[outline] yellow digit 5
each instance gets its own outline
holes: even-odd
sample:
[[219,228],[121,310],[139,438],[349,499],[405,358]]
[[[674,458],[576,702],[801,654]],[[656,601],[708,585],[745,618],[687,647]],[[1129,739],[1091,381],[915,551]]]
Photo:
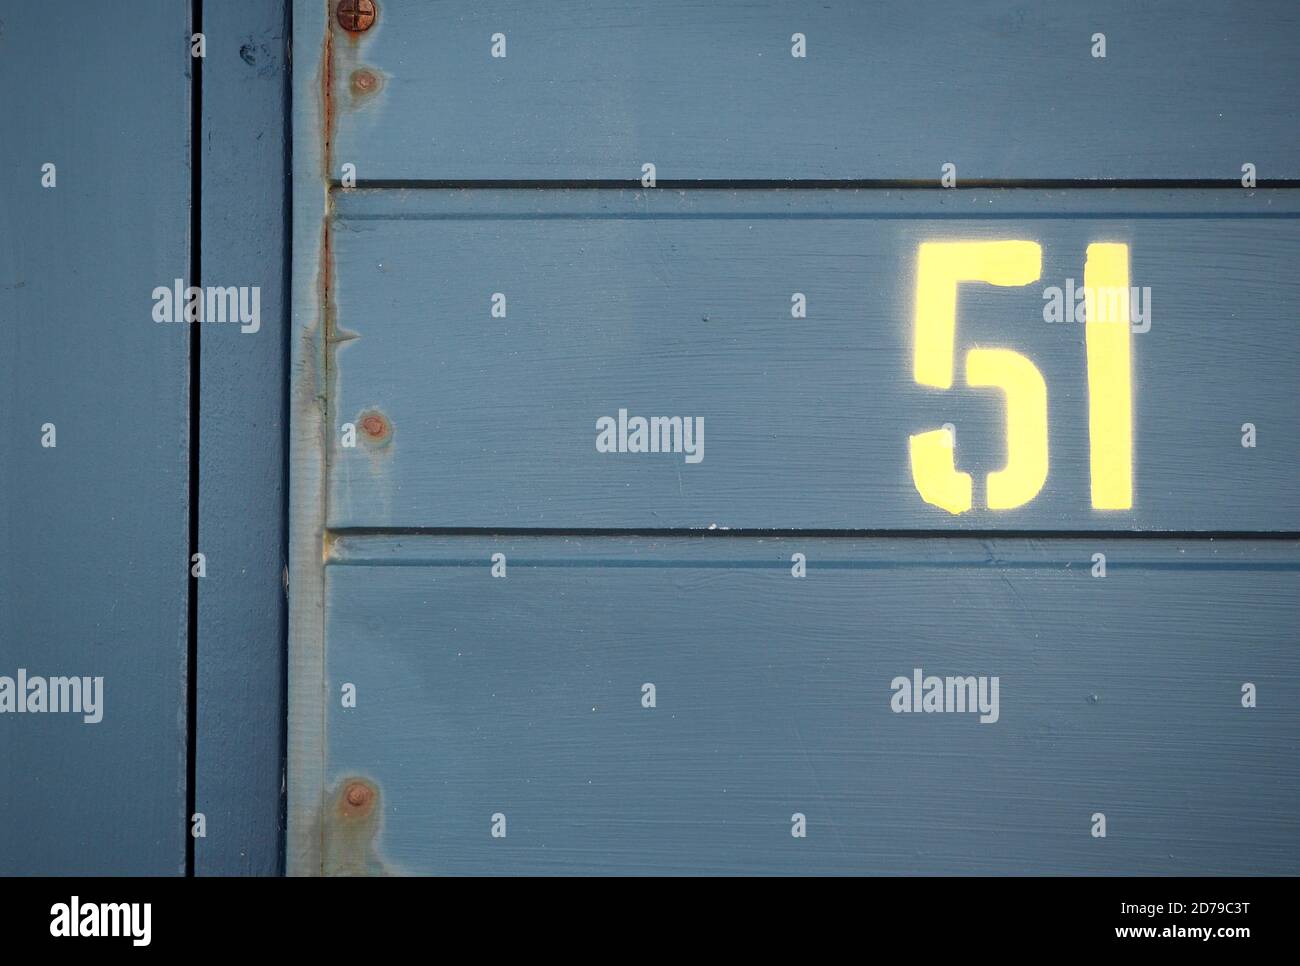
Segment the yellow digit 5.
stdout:
[[[917,383],[943,389],[951,388],[954,376],[957,288],[961,282],[981,282],[1001,286],[1021,286],[1037,281],[1041,272],[1041,247],[1033,241],[1008,240],[921,243],[918,254],[914,359],[914,377]],[[1008,460],[1004,468],[988,476],[989,507],[1004,510],[1025,504],[1039,492],[1048,473],[1047,399],[1045,381],[1036,366],[1026,357],[1008,349],[973,349],[966,356],[966,381],[970,386],[1002,388],[1006,396]],[[952,439],[945,429],[913,434],[909,440],[911,468],[916,488],[925,501],[957,515],[972,508],[971,476],[955,469]]]

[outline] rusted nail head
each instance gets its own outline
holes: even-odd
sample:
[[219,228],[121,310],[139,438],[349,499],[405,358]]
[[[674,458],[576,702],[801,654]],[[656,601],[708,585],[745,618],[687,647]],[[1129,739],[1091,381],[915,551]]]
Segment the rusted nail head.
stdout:
[[341,27],[350,32],[364,32],[372,26],[376,17],[376,8],[373,0],[340,0],[336,10],[336,17]]
[[387,430],[387,424],[384,418],[377,414],[373,413],[364,417],[361,422],[363,430],[370,436],[378,438],[386,434]]
[[368,70],[357,70],[352,76],[352,83],[357,90],[364,93],[368,93],[376,89],[378,85],[378,80],[374,73]]
[[354,808],[362,808],[370,802],[372,795],[371,789],[365,784],[361,782],[353,782],[347,786],[345,793],[345,797],[348,804]]

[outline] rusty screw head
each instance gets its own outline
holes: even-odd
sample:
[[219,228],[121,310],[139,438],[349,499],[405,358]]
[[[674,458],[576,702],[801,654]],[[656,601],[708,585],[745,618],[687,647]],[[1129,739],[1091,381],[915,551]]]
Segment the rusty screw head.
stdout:
[[362,808],[370,804],[373,792],[364,782],[354,781],[348,785],[345,791],[345,799],[349,806],[356,809]]
[[350,32],[364,32],[372,26],[376,17],[376,8],[373,0],[340,0],[336,9],[337,20],[341,27]]
[[365,433],[372,438],[377,439],[384,437],[388,431],[388,426],[386,421],[383,416],[377,413],[371,413],[362,418],[361,423],[362,428]]
[[365,69],[361,69],[354,72],[351,77],[351,82],[354,89],[357,93],[364,94],[368,94],[373,92],[378,89],[379,83],[378,78],[372,71]]

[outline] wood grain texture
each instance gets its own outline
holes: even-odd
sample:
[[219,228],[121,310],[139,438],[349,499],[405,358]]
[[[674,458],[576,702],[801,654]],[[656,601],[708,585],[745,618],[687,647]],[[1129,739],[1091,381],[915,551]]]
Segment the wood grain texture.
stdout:
[[[296,96],[289,870],[302,873],[1297,873],[1300,791],[1296,626],[1300,572],[1300,346],[1295,337],[1297,214],[1294,192],[1231,188],[1251,161],[1262,179],[1299,177],[1293,7],[1269,2],[1248,16],[1207,2],[1028,7],[999,0],[963,4],[591,3],[384,4],[373,30],[345,37],[316,0],[296,0]],[[917,387],[911,365],[916,246],[948,239],[1035,239],[1044,249],[1041,281],[1021,289],[962,288],[957,348],[1014,348],[1037,363],[1048,383],[1051,473],[1041,494],[1020,511],[983,511],[983,476],[1005,460],[1000,393]],[[1137,501],[1132,512],[1090,510],[1084,328],[1042,322],[1044,288],[1081,282],[1092,242],[1129,243],[1133,285],[1151,287],[1151,331],[1133,337]],[[976,510],[957,519],[921,502],[908,471],[908,434],[954,423],[960,467],[976,475]],[[622,409],[644,416],[704,416],[705,459],[597,454],[594,421]],[[890,681],[920,667],[927,674],[999,677],[1000,716],[892,713]],[[933,185],[945,160],[965,179],[1095,181],[1090,190],[771,190],[704,190],[687,181],[904,180]],[[1222,181],[1221,190],[1106,187],[1107,179]],[[321,190],[353,163],[362,188]],[[645,161],[669,189],[635,190]],[[809,58],[790,58],[792,32],[808,34]],[[1093,32],[1107,33],[1107,59],[1088,56]],[[506,33],[508,58],[490,58],[491,34]],[[791,293],[807,294],[807,318],[790,317]],[[1241,447],[1242,423],[1258,425],[1259,446]],[[808,838],[791,837],[792,813],[807,815]],[[340,445],[345,422],[363,433],[357,448]],[[1259,707],[1242,707],[1243,683],[1259,688]],[[1107,814],[1107,838],[1090,835],[1095,811]],[[655,683],[657,707],[641,707],[643,683]],[[807,555],[807,577],[791,576],[794,553]],[[509,300],[504,319],[489,312],[495,292]],[[1033,540],[973,531],[1041,531]]]
[[[103,676],[103,720],[91,725],[75,714],[3,714],[0,723],[0,874],[167,875],[185,871],[187,521],[189,328],[153,322],[151,291],[188,275],[189,181],[188,5],[152,0],[134,5],[125,20],[114,6],[87,1],[61,4],[7,4],[0,17],[0,298],[0,403],[4,408],[0,480],[0,674]],[[42,164],[56,164],[56,188],[41,187]],[[41,448],[42,425],[55,424],[57,446]]]
[[[463,0],[447,3],[385,3],[373,28],[350,43],[356,61],[382,78],[379,93],[354,94],[350,69],[334,73],[338,121],[333,176],[350,160],[363,180],[613,179],[638,182],[645,162],[655,163],[658,179],[914,179],[937,184],[942,163],[953,162],[964,179],[1240,179],[1242,163],[1254,162],[1261,178],[1300,178],[1300,118],[1294,93],[1300,66],[1300,10],[1284,0],[1239,7],[1210,0],[1026,4],[1012,0],[870,3],[840,0],[804,5],[771,0],[717,0],[713,2]],[[807,37],[807,57],[791,57],[791,37],[797,31]],[[1095,32],[1107,35],[1106,59],[1091,56]],[[506,58],[491,57],[492,36],[506,37]]]
[[[765,539],[730,536],[664,539],[503,537],[497,539],[342,537],[327,568],[328,784],[372,781],[384,806],[373,850],[386,871],[408,873],[783,873],[1296,874],[1300,786],[1295,764],[1300,733],[1300,655],[1295,646],[1300,543],[1183,540]],[[1000,676],[999,720],[984,725],[972,714],[892,713],[890,681],[918,667],[928,674]],[[1258,686],[1258,708],[1241,707],[1242,682]],[[1109,557],[1105,580],[1090,575],[1093,552]],[[490,577],[490,554],[507,557],[506,578]],[[807,839],[789,833],[794,812],[807,815]],[[1095,811],[1107,816],[1107,838],[1089,834]],[[491,815],[506,815],[506,838],[490,837]],[[790,576],[795,551],[807,555],[807,577]],[[357,687],[357,707],[341,708],[342,684]],[[656,708],[640,704],[645,682],[656,684]]]
[[[1296,198],[1288,191],[584,191],[342,191],[334,233],[337,382],[331,399],[329,524],[335,528],[442,527],[1147,530],[1204,531],[1300,530],[1300,348],[1294,320],[1300,285],[1290,267],[1300,255]],[[961,286],[956,358],[974,346],[1014,348],[1036,363],[1048,386],[1050,466],[1043,490],[1021,509],[990,511],[983,500],[984,477],[1006,462],[1003,395],[994,389],[918,387],[912,377],[916,252],[923,240],[1027,238],[1043,246],[1042,278],[1024,287]],[[1132,285],[1149,288],[1150,331],[1132,335],[1135,444],[1133,510],[1094,511],[1089,492],[1088,370],[1082,324],[1044,322],[1044,290],[1073,280],[1081,288],[1086,247],[1099,240],[1130,245]],[[597,453],[596,421],[622,408],[634,415],[704,417],[705,458],[693,466],[680,454]],[[976,478],[976,508],[957,517],[922,501],[911,477],[907,437],[949,423],[956,427],[957,465]],[[381,445],[342,446],[344,427],[375,411],[388,418],[392,437]],[[807,295],[807,318],[790,317],[794,292]],[[1241,426],[1257,425],[1258,447],[1243,449]],[[491,297],[507,296],[507,318],[491,317]]]
[[208,325],[201,334],[199,546],[209,565],[198,594],[196,808],[206,815],[206,836],[195,841],[195,872],[201,875],[275,874],[283,869],[283,805],[286,600],[283,575],[286,564],[285,470],[287,351],[286,226],[288,43],[286,3],[260,0],[234,0],[205,6],[204,30],[208,45],[203,78],[202,281],[209,286],[257,286],[260,294],[260,330],[244,334],[238,326]]

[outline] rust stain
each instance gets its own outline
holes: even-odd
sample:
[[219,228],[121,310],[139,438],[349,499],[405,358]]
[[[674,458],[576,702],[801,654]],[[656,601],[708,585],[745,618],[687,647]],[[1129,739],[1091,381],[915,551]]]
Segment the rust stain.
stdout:
[[322,829],[322,872],[330,876],[382,876],[395,874],[395,870],[378,855],[377,846],[382,817],[382,797],[378,785],[368,778],[353,776],[345,779],[329,794]]
[[333,134],[334,109],[333,98],[333,31],[327,30],[323,42],[320,79],[322,148],[321,156],[323,169],[322,174],[328,188],[331,175],[331,150]]
[[[320,84],[321,97],[322,163],[321,175],[324,200],[318,273],[318,295],[323,371],[319,389],[323,413],[322,424],[323,432],[330,435],[332,422],[331,404],[336,395],[334,382],[338,375],[333,349],[336,321],[332,296],[335,269],[332,242],[332,230],[334,215],[334,197],[331,189],[333,174],[333,146],[336,118],[334,91],[335,54],[332,28],[325,31]],[[322,445],[323,458],[322,477],[326,493],[329,485],[329,455],[331,448],[324,439]]]
[[358,104],[381,90],[383,86],[383,81],[381,76],[373,70],[368,68],[361,68],[352,72],[350,79],[350,87],[353,97],[354,105]]
[[344,801],[348,809],[353,814],[359,815],[368,814],[375,797],[373,789],[366,783],[361,781],[353,781],[345,787]]
[[322,232],[321,252],[319,269],[321,313],[324,333],[327,344],[333,332],[333,308],[330,298],[332,291],[334,262],[332,248],[332,239],[331,220],[333,216],[333,203],[332,197],[326,202],[325,221]]
[[[320,594],[313,620],[323,622],[324,563],[328,560],[328,531],[325,526],[328,491],[329,456],[328,331],[328,310],[332,276],[332,259],[330,238],[331,206],[330,177],[333,130],[333,29],[326,28],[322,42],[318,81],[319,138],[322,205],[316,288],[317,315],[310,325],[304,326],[300,356],[307,371],[294,374],[302,392],[295,402],[301,411],[296,417],[300,425],[310,426],[317,436],[315,448],[318,455],[317,505],[310,524],[323,538],[321,570],[313,575],[318,581],[314,592]],[[303,837],[299,846],[301,866],[319,874],[327,871],[326,857],[337,852],[326,822],[326,789],[320,787],[320,798],[310,807],[315,814],[302,822]],[[322,701],[315,732],[323,744],[326,731],[326,707]],[[300,507],[298,512],[309,513],[307,507]]]
[[[350,70],[356,66],[355,45],[336,45],[335,32],[356,41],[356,35],[343,33],[341,26],[325,30],[319,76],[321,157],[320,164],[321,188],[324,196],[316,282],[318,314],[314,325],[302,332],[309,344],[302,356],[315,371],[302,374],[303,395],[298,404],[312,411],[319,438],[321,498],[318,510],[322,540],[322,566],[329,561],[335,537],[327,527],[332,445],[328,445],[338,421],[334,412],[339,374],[336,355],[339,343],[357,335],[340,331],[333,293],[336,273],[332,228],[336,212],[334,189],[334,143],[338,110],[346,103],[343,96],[336,97],[336,86],[345,77],[351,77],[354,103],[358,92],[367,95],[382,88],[382,80],[376,71]],[[348,776],[332,788],[322,788],[314,822],[304,824],[319,851],[309,855],[309,865],[330,876],[381,876],[401,874],[378,854],[378,843],[383,821],[383,795],[377,782],[362,776]],[[393,429],[385,414],[373,410],[363,413],[358,422],[363,440],[375,450],[381,450],[391,442]],[[321,705],[320,736],[326,734],[328,713]]]
[[356,424],[361,428],[363,441],[373,446],[379,446],[387,444],[391,440],[393,430],[390,422],[384,414],[376,410],[369,410],[360,414]]

